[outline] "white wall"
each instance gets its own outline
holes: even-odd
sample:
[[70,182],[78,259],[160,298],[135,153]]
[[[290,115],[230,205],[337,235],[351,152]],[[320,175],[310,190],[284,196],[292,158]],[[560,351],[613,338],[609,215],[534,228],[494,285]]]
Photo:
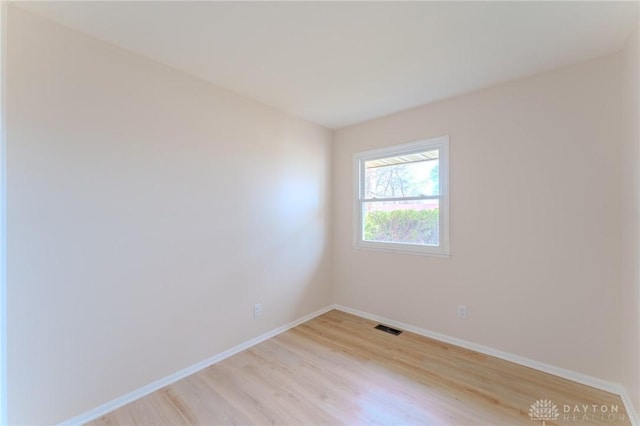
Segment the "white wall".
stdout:
[[640,115],[639,98],[640,87],[638,81],[640,77],[639,56],[640,45],[639,41],[640,35],[637,28],[627,42],[623,54],[623,98],[624,138],[622,167],[623,175],[622,237],[623,245],[622,259],[623,269],[621,298],[622,302],[622,346],[621,350],[623,373],[619,379],[623,383],[635,406],[635,412],[640,414],[640,272],[640,152],[639,119]]
[[[624,373],[620,364],[620,324],[621,234],[620,211],[621,199],[621,54],[613,55],[345,128],[334,132],[334,279],[336,303],[604,379],[617,381]],[[451,228],[451,258],[439,258],[358,250],[352,248],[352,154],[357,152],[446,134],[450,136]],[[466,304],[469,318],[461,320],[456,317],[456,304]]]
[[6,74],[5,70],[6,64],[6,30],[7,2],[0,2],[0,424],[7,424],[6,395],[6,325],[6,212],[6,104],[5,100],[6,96]]
[[[332,302],[328,233],[329,179],[331,132],[33,16],[19,9],[9,7],[8,106],[8,343],[8,387],[9,423],[52,424],[78,414],[320,308]],[[264,303],[264,317],[252,319],[253,302]]]

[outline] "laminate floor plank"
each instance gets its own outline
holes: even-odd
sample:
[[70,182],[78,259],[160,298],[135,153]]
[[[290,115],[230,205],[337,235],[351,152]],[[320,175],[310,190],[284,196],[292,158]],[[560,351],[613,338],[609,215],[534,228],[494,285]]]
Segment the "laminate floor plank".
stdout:
[[374,329],[376,323],[335,309],[110,413],[89,424],[98,426],[147,425],[513,425],[541,425],[543,420],[530,418],[530,407],[538,400],[550,400],[558,411],[545,414],[545,425],[631,425],[619,396],[497,358],[407,332],[396,336]]

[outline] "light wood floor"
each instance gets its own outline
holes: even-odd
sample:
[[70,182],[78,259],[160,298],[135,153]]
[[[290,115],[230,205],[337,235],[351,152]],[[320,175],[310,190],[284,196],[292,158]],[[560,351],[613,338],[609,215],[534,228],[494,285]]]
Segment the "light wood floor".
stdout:
[[[618,396],[492,357],[406,332],[397,337],[374,329],[375,323],[337,310],[325,314],[119,409],[95,421],[92,425],[185,425],[382,425],[542,425],[542,420],[531,420],[528,409],[538,399],[550,400],[558,407],[558,420],[546,421],[546,425],[629,425],[622,402]],[[601,414],[602,406],[620,410],[616,415]],[[565,405],[570,406],[571,414],[564,414]],[[577,404],[580,412],[572,412]]]

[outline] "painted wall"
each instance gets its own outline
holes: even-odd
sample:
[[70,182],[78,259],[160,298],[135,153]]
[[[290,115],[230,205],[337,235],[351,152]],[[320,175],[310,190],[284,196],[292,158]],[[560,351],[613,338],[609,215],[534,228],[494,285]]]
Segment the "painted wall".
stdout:
[[6,164],[6,101],[5,103],[6,95],[6,32],[7,2],[0,2],[0,424],[7,424],[6,393],[6,378],[7,374],[6,361],[6,281]]
[[[332,303],[328,224],[331,131],[324,129],[61,27],[16,8],[9,7],[8,98],[8,389],[9,423],[46,424],[62,421]],[[263,302],[264,317],[252,319],[253,302]]]
[[622,347],[621,351],[623,372],[619,380],[626,388],[635,406],[636,415],[640,416],[640,246],[640,150],[639,119],[640,115],[639,98],[640,88],[638,81],[640,75],[639,58],[640,45],[639,41],[640,35],[637,28],[627,42],[623,52],[623,107],[624,129],[622,169],[623,173],[622,238],[623,243],[622,254],[622,290],[621,294],[622,306]]
[[[334,279],[336,303],[599,378],[616,381],[622,374],[619,354],[621,255],[621,167],[622,146],[620,85],[622,54],[616,54],[342,129],[334,133]],[[446,134],[450,136],[451,234],[451,258],[440,258],[353,249],[352,155],[357,152]],[[469,313],[466,321],[456,318],[456,304],[466,304]]]

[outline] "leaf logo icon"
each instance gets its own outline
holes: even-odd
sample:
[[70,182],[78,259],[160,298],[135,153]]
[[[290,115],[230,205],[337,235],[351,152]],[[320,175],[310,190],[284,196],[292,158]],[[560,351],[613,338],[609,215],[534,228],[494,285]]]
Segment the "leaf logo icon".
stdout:
[[529,411],[529,417],[533,420],[541,420],[543,425],[546,426],[546,421],[551,421],[559,419],[559,413],[558,409],[556,405],[553,401],[546,399],[541,399],[536,401],[530,406]]

